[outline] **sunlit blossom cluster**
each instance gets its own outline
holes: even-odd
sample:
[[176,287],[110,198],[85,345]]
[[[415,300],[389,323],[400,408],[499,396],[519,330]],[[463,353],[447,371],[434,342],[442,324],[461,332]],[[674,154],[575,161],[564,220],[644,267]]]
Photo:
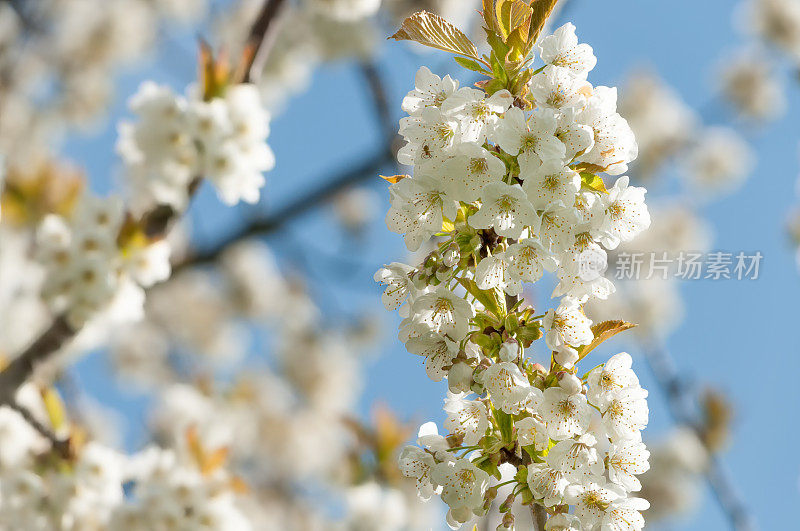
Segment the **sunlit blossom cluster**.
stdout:
[[[375,279],[387,285],[383,300],[388,310],[401,309],[400,338],[411,353],[424,358],[427,375],[436,382],[446,378],[450,392],[445,403],[447,436],[440,435],[432,422],[421,427],[417,446],[406,447],[400,460],[403,474],[416,480],[422,498],[437,494],[449,507],[447,521],[453,528],[486,513],[497,493],[491,477],[499,478],[498,464],[514,464],[516,487],[506,506],[520,497],[522,503],[539,506],[553,516],[547,529],[642,528],[647,502],[630,494],[641,488],[635,476],[647,470],[648,453],[639,435],[648,419],[647,396],[631,368],[632,358],[623,352],[581,377],[575,365],[594,347],[595,331],[582,309],[589,299],[605,299],[615,288],[602,274],[608,250],[632,239],[651,224],[642,188],[628,186],[628,177],[620,176],[608,190],[599,174],[622,175],[638,152],[631,128],[616,111],[616,89],[592,86],[586,79],[596,60],[588,44],[579,44],[572,24],[566,24],[541,41],[537,48],[544,65],[533,73],[524,95],[462,87],[448,75],[442,79],[423,66],[402,106],[409,116],[401,120],[400,132],[407,142],[397,155],[400,162],[414,167],[413,176],[402,176],[390,187],[391,207],[386,218],[390,230],[402,234],[410,251],[435,237],[437,244],[418,267],[395,262],[377,271]],[[545,270],[555,271],[558,281],[553,296],[561,300],[540,316],[520,298],[526,284],[540,280]]]
[[169,205],[179,209],[185,208],[189,198],[192,181],[203,177],[214,185],[221,200],[230,206],[241,201],[257,203],[265,180],[262,173],[271,170],[275,163],[274,156],[266,141],[269,131],[269,114],[264,110],[257,89],[248,83],[228,86],[222,96],[203,99],[195,97],[185,98],[174,93],[171,89],[148,82],[142,85],[129,104],[139,120],[135,122],[123,122],[120,126],[119,152],[123,159],[132,190],[134,209],[144,209],[159,205]]

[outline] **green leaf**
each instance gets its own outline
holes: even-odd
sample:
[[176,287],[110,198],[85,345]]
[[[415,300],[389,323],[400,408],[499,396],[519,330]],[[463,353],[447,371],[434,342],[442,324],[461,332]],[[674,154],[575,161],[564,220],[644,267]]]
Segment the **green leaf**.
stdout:
[[505,295],[495,290],[481,290],[472,279],[459,278],[456,280],[490,312],[494,314],[501,321],[505,318],[506,314]]
[[479,469],[486,471],[490,475],[496,477],[494,478],[501,479],[501,474],[496,464],[490,459],[487,459],[476,465]]
[[397,32],[389,38],[397,40],[410,40],[426,46],[479,60],[477,49],[467,36],[452,24],[439,16],[425,11],[420,11],[406,18]]
[[520,492],[520,493],[522,497],[522,503],[523,505],[527,505],[531,504],[534,500],[533,494],[532,493],[528,487],[524,487]]
[[503,442],[508,443],[513,441],[513,421],[511,416],[499,409],[495,409],[493,415],[497,422],[501,433]]
[[590,172],[582,172],[580,173],[582,184],[582,188],[584,189],[593,191],[601,193],[608,193],[604,182],[602,178],[595,174]]
[[497,58],[505,58],[510,50],[509,46],[495,33],[487,30],[487,41]]
[[494,0],[482,0],[482,14],[484,21],[486,25],[486,29],[495,32],[498,30],[497,26],[497,22],[495,16],[494,4]]
[[492,73],[485,68],[478,62],[472,59],[467,58],[459,56],[454,57],[454,59],[459,65],[469,70],[481,73],[487,75],[492,75]]
[[[518,469],[514,479],[520,483],[524,483],[523,484],[527,482],[527,467],[521,465]],[[524,450],[527,447],[523,447]]]
[[499,60],[497,55],[493,53],[491,57],[490,63],[492,68],[492,72],[496,80],[499,81],[505,85],[507,83],[508,77],[503,63]]
[[537,320],[526,324],[519,329],[516,335],[517,339],[527,348],[535,341],[542,337],[541,326]]
[[513,31],[509,36],[506,41],[510,49],[509,53],[506,57],[507,60],[517,62],[522,60],[526,57],[529,50],[527,41],[525,40],[527,37],[527,31],[520,27]]
[[447,233],[449,233],[455,230],[455,226],[454,222],[443,216],[442,231],[442,232]]
[[[501,32],[504,39],[508,37],[515,29],[525,24],[527,18],[528,20],[532,13],[532,7],[522,0],[497,0],[495,6],[498,28]],[[526,27],[526,33],[525,37],[527,38],[527,33],[529,28]]]

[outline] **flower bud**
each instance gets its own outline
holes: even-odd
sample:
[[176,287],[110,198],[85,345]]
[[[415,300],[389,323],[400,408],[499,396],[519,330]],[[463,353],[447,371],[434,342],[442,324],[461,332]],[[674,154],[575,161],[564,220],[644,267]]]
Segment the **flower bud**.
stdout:
[[488,512],[498,493],[498,490],[496,486],[488,488],[484,495],[484,500],[483,509]]
[[499,508],[499,512],[504,513],[508,512],[512,507],[516,497],[515,493],[512,493],[502,502]]
[[533,363],[531,366],[531,371],[539,376],[546,376],[548,372],[548,371],[544,366],[539,363]]
[[507,512],[503,517],[501,524],[498,524],[497,531],[514,531],[514,517],[511,512]]
[[560,372],[558,375],[559,385],[562,389],[571,395],[574,395],[580,393],[582,389],[582,383],[580,379],[573,374],[565,372]]
[[462,443],[464,438],[464,434],[449,434],[446,438],[448,445],[452,448],[459,447]]
[[455,362],[448,372],[448,386],[450,391],[454,393],[464,392],[468,392],[473,382],[473,368],[469,365],[463,362]]
[[555,361],[560,365],[565,368],[570,369],[574,366],[574,363],[578,361],[579,357],[578,351],[568,346],[563,346],[555,352]]
[[461,257],[459,247],[454,241],[446,248],[442,254],[442,260],[444,264],[448,267],[452,267],[458,263]]
[[518,358],[520,349],[519,344],[514,338],[510,338],[505,342],[503,343],[500,349],[499,354],[501,361],[508,362],[513,362]]

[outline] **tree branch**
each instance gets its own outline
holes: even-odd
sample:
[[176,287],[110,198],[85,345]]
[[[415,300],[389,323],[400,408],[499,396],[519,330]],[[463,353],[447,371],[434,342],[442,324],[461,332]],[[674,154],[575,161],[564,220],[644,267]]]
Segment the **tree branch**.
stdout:
[[65,460],[70,460],[73,456],[72,446],[69,439],[63,439],[59,437],[49,428],[40,422],[28,409],[17,402],[15,398],[6,404],[11,408],[19,413],[29,425],[33,427],[38,433],[48,440],[51,445],[52,450]]
[[184,261],[173,266],[173,274],[186,268],[214,262],[225,250],[234,244],[254,236],[265,235],[275,232],[286,224],[332,198],[345,189],[369,178],[375,178],[380,169],[393,161],[394,153],[385,147],[355,167],[347,170],[336,176],[315,190],[291,201],[268,216],[255,220],[246,226],[228,236],[211,249],[191,254]]
[[537,531],[544,531],[547,519],[547,513],[544,507],[535,502],[531,503],[530,507],[532,519],[533,529]]
[[[698,440],[703,441],[701,427],[694,417],[690,395],[681,379],[676,366],[666,349],[655,345],[642,345],[646,360],[662,391],[666,396],[670,412],[676,422],[687,426],[698,434]],[[721,508],[728,519],[732,529],[736,531],[752,531],[756,529],[754,520],[722,461],[715,456],[713,451],[706,447],[709,458],[709,464],[705,474],[707,481]]]
[[0,404],[13,404],[17,390],[32,374],[36,365],[64,346],[78,332],[69,325],[64,316],[58,316],[44,332],[24,351],[10,362],[0,373]]
[[265,58],[269,52],[275,39],[275,31],[269,31],[277,17],[285,0],[265,0],[259,13],[252,25],[245,44],[244,63],[240,65],[238,78],[244,83],[249,83],[257,80],[257,76],[253,76],[253,66],[257,58]]
[[377,119],[386,142],[395,152],[398,146],[396,146],[398,138],[396,122],[392,119],[392,113],[389,104],[389,99],[388,92],[384,84],[377,65],[371,61],[362,61],[359,66],[360,71],[367,83]]

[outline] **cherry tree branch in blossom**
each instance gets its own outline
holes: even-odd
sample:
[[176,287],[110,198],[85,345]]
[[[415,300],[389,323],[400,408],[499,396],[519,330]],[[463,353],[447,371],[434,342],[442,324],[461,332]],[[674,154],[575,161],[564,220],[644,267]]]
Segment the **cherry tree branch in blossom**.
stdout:
[[[29,346],[0,372],[0,404],[13,404],[15,395],[20,386],[29,379],[38,364],[57,352],[81,331],[70,325],[65,315],[58,315],[44,332]],[[144,214],[138,221],[146,236],[152,239],[163,237],[168,233],[175,220],[181,213],[171,206],[160,204]],[[270,28],[276,27],[271,24],[284,0],[266,0],[248,35],[247,44],[255,50],[263,48],[260,44],[269,39]],[[255,56],[249,58],[246,67],[243,71],[243,80],[248,81]],[[195,178],[189,185],[188,194],[191,199],[199,185],[201,178]]]
[[366,61],[359,64],[359,70],[367,82],[376,117],[384,138],[384,144],[379,150],[356,166],[330,178],[322,186],[303,196],[297,198],[266,217],[254,220],[246,226],[226,238],[210,249],[190,254],[185,260],[173,266],[173,271],[177,272],[188,267],[212,263],[229,247],[251,237],[273,233],[287,223],[328,201],[349,187],[371,178],[385,166],[392,163],[399,145],[399,140],[389,104],[388,92],[376,63]]
[[[674,361],[666,349],[656,345],[643,346],[646,360],[659,386],[667,398],[668,407],[675,421],[692,429],[698,436],[698,440],[704,441],[699,424],[694,417],[691,396],[680,376]],[[709,463],[705,475],[713,493],[730,523],[732,529],[736,531],[754,531],[757,527],[752,515],[724,465],[712,450],[706,447],[709,457]]]

